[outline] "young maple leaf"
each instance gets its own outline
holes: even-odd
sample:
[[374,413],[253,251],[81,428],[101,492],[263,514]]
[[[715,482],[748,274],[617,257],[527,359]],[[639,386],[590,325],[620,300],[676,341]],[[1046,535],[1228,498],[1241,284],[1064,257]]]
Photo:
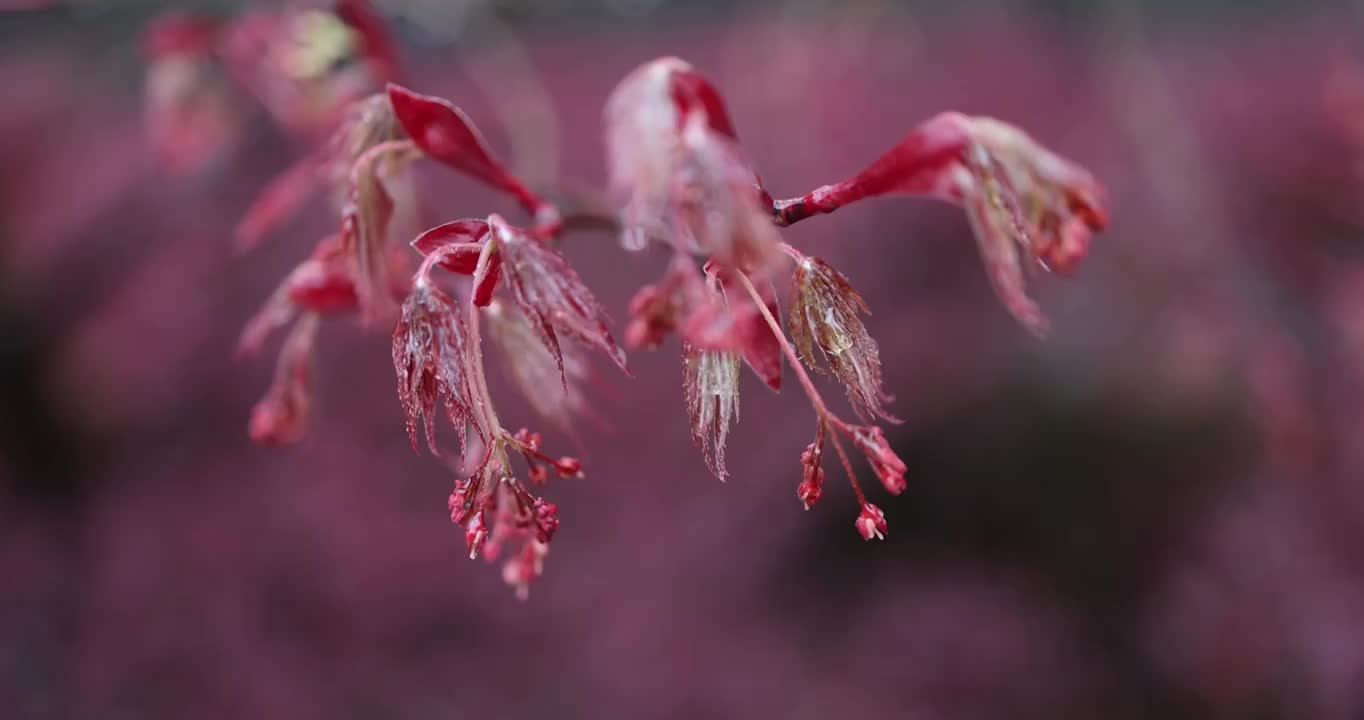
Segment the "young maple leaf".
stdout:
[[652,238],[667,240],[685,251],[703,253],[730,267],[750,269],[764,268],[777,261],[777,238],[758,178],[741,152],[732,125],[718,93],[708,81],[679,58],[664,58],[642,65],[619,84],[606,103],[607,143],[612,192],[623,206],[621,214],[626,247],[640,249]]
[[702,451],[708,467],[717,478],[723,481],[728,475],[725,460],[726,441],[730,426],[739,419],[739,358],[735,353],[700,349],[684,341],[683,349],[684,371],[684,397],[691,424],[692,439]]
[[428,446],[434,454],[439,454],[435,440],[436,404],[443,401],[447,416],[457,429],[464,448],[466,425],[471,424],[481,436],[483,432],[472,409],[471,373],[469,366],[468,332],[460,305],[424,277],[417,280],[402,307],[401,316],[394,331],[392,353],[398,380],[398,395],[407,417],[407,431],[416,450],[418,420],[424,425]]
[[775,204],[777,223],[787,225],[815,214],[830,212],[860,199],[887,194],[928,195],[965,206],[995,291],[1011,314],[1034,333],[1045,334],[1048,322],[1038,306],[1026,294],[1023,257],[1024,253],[1047,269],[1067,271],[1085,255],[1092,235],[1106,228],[1108,217],[1102,188],[1087,171],[1048,150],[1018,128],[998,120],[949,112],[939,115],[919,126],[889,151],[847,181],[820,187],[800,198]]
[[473,275],[477,267],[477,263],[482,251],[482,246],[491,229],[484,220],[462,219],[439,225],[424,232],[411,242],[412,247],[426,257],[437,251],[440,255],[437,264],[448,271],[464,275]]
[[362,311],[371,319],[380,316],[389,304],[387,254],[390,223],[395,216],[396,202],[385,183],[385,177],[393,177],[404,171],[410,161],[416,157],[416,151],[405,142],[395,141],[376,145],[365,152],[352,167],[348,201],[344,209],[341,230],[342,244],[353,265],[357,291]]
[[1069,271],[1087,252],[1092,233],[1102,230],[1108,222],[1102,203],[1102,190],[1088,173],[1046,150],[1019,129],[988,117],[971,119],[973,143],[966,150],[966,165],[970,170],[972,183],[961,182],[960,191],[995,289],[1006,306],[1023,324],[1039,335],[1047,331],[1047,319],[1026,293],[1020,253],[1029,253],[1046,269]]
[[882,388],[882,374],[878,346],[863,324],[860,314],[869,312],[865,301],[840,272],[819,258],[804,255],[797,260],[793,278],[788,326],[793,343],[807,365],[822,370],[814,351],[816,347],[829,370],[844,385],[848,398],[860,416],[865,418],[878,417],[890,422],[900,422],[886,410],[884,404],[892,399]]
[[569,435],[575,435],[575,426],[583,419],[599,419],[583,389],[593,380],[591,366],[577,344],[561,347],[564,376],[561,376],[556,360],[546,348],[524,314],[507,302],[495,300],[488,305],[485,313],[489,335],[501,351],[503,368],[535,412]]
[[503,256],[501,273],[516,305],[555,360],[565,385],[564,361],[558,338],[560,332],[603,352],[623,371],[628,373],[624,352],[611,336],[605,311],[565,258],[547,244],[493,215],[488,220],[498,243],[497,252]]
[[442,98],[419,94],[400,85],[390,84],[387,93],[395,115],[408,136],[426,156],[512,195],[540,222],[547,222],[554,208],[532,192],[496,158],[473,122],[457,107]]

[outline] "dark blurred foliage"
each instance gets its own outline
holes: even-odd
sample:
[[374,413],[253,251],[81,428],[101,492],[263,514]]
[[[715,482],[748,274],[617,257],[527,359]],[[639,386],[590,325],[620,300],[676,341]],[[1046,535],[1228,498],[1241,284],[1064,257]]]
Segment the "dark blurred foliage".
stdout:
[[[960,213],[934,204],[881,200],[786,230],[787,239],[839,265],[867,296],[901,425],[890,439],[910,465],[910,491],[883,504],[892,528],[885,544],[864,544],[852,529],[853,505],[836,482],[818,507],[803,513],[794,493],[813,423],[799,398],[748,382],[731,444],[731,482],[715,483],[689,442],[674,349],[632,357],[635,380],[613,379],[599,401],[614,430],[585,439],[589,477],[551,486],[563,523],[544,578],[522,604],[483,563],[470,562],[444,507],[450,473],[407,448],[384,337],[338,321],[323,330],[319,421],[300,447],[274,452],[246,442],[245,416],[271,373],[268,361],[234,362],[231,350],[241,323],[328,225],[324,212],[303,217],[253,255],[233,257],[229,233],[258,186],[301,152],[257,115],[231,152],[192,175],[168,178],[154,163],[142,133],[134,36],[158,3],[0,16],[0,474],[0,705],[6,717],[495,717],[1358,718],[1364,715],[1364,62],[1362,16],[1321,3],[998,3],[965,10],[938,3],[684,3],[479,7],[445,29],[400,19],[420,89],[454,98],[529,173],[601,182],[600,101],[635,64],[665,53],[688,57],[726,92],[740,133],[773,191],[791,195],[848,173],[942,108],[1001,116],[1090,168],[1110,187],[1115,221],[1073,278],[1039,282],[1057,333],[1034,342],[994,302]],[[658,274],[657,258],[624,255],[611,237],[584,235],[568,252],[618,318],[633,288]],[[506,202],[437,169],[425,190],[444,218],[508,211]]]

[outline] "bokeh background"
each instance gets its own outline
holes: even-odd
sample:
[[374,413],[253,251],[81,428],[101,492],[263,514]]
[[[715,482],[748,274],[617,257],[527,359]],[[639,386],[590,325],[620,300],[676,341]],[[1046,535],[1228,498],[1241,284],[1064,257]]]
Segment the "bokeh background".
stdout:
[[[722,88],[745,144],[774,194],[793,195],[848,174],[942,109],[1001,116],[1091,169],[1109,188],[1115,219],[1073,278],[1040,277],[1035,285],[1056,332],[1040,343],[1016,326],[994,300],[961,213],[931,202],[876,200],[786,230],[786,239],[839,265],[868,298],[901,425],[889,434],[911,469],[905,495],[879,499],[892,528],[885,543],[864,544],[850,526],[857,510],[834,467],[824,502],[803,513],[794,492],[813,422],[793,385],[778,397],[746,375],[741,421],[730,438],[731,481],[716,483],[689,442],[675,346],[633,356],[634,380],[610,375],[594,399],[610,428],[583,436],[589,476],[549,487],[563,522],[544,576],[520,603],[491,566],[471,561],[445,507],[451,472],[407,446],[385,336],[339,320],[323,329],[318,418],[302,444],[277,451],[249,443],[244,420],[271,376],[271,358],[233,359],[240,325],[334,220],[316,207],[247,257],[233,255],[230,231],[258,188],[304,148],[248,105],[225,149],[191,168],[169,173],[146,139],[139,34],[149,18],[170,6],[231,13],[241,4],[83,1],[0,15],[0,717],[22,718],[832,718],[1364,718],[1364,13],[1357,5],[1303,2],[980,2],[595,0],[387,3],[419,89],[455,99],[527,176],[602,184],[601,101],[637,63],[665,54],[687,57]],[[634,288],[659,275],[659,257],[625,255],[609,235],[573,238],[568,254],[619,319]],[[434,169],[423,189],[444,219],[515,210],[463,178]],[[506,383],[494,378],[503,415],[531,417]]]

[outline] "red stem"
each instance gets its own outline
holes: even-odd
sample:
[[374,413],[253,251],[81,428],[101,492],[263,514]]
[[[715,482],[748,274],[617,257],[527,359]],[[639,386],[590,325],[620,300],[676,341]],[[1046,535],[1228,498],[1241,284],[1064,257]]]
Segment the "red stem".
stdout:
[[[770,311],[755,287],[745,274],[741,272],[735,274],[765,319],[778,341],[819,418],[824,422],[852,438],[853,434],[848,425],[830,411],[813,383],[794,348],[790,343],[779,323]],[[837,433],[830,436],[858,499],[859,506],[866,503],[866,499]],[[787,246],[789,252],[799,252]]]
[[821,186],[801,197],[778,200],[772,203],[773,221],[780,226],[787,226],[817,214],[827,214],[858,200],[893,192],[943,197],[936,186],[950,167],[963,161],[964,153],[971,143],[968,117],[949,112],[940,114],[919,126],[892,148],[853,177],[835,184]]

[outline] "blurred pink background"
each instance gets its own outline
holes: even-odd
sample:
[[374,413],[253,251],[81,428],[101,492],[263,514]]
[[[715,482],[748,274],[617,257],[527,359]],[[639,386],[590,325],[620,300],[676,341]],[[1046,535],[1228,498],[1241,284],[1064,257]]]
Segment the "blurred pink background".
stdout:
[[[602,184],[601,105],[614,83],[642,61],[670,53],[687,58],[721,87],[744,142],[772,192],[791,196],[854,172],[919,122],[945,108],[1004,118],[1089,168],[1109,187],[1114,221],[1074,276],[1035,283],[1056,330],[1046,343],[1028,337],[995,302],[961,213],[930,202],[877,199],[784,231],[787,240],[840,266],[869,300],[896,413],[909,421],[889,434],[910,468],[907,493],[878,501],[891,523],[887,542],[865,545],[851,528],[855,508],[835,474],[822,504],[803,513],[794,493],[813,420],[793,384],[778,397],[747,375],[725,485],[711,478],[688,435],[676,346],[632,355],[633,381],[610,374],[598,402],[612,430],[584,439],[588,476],[550,485],[562,522],[543,577],[520,603],[491,566],[472,561],[445,508],[451,473],[407,445],[385,335],[339,320],[323,328],[318,419],[300,446],[273,451],[249,443],[247,413],[270,379],[271,359],[232,359],[241,324],[332,222],[315,208],[248,257],[233,256],[230,231],[260,185],[303,151],[249,107],[234,144],[191,174],[170,175],[156,163],[143,129],[137,33],[157,5],[80,2],[0,20],[0,505],[0,715],[24,718],[733,717],[1364,718],[1364,78],[1364,16],[1326,5],[980,3],[969,6],[860,2],[455,5],[459,24],[436,24],[416,3],[392,4],[417,89],[454,99],[527,175]],[[619,321],[633,289],[659,275],[659,257],[625,254],[607,234],[571,237],[568,255]],[[440,220],[515,211],[507,201],[435,167],[422,174]],[[507,383],[494,378],[503,414],[533,419]]]

